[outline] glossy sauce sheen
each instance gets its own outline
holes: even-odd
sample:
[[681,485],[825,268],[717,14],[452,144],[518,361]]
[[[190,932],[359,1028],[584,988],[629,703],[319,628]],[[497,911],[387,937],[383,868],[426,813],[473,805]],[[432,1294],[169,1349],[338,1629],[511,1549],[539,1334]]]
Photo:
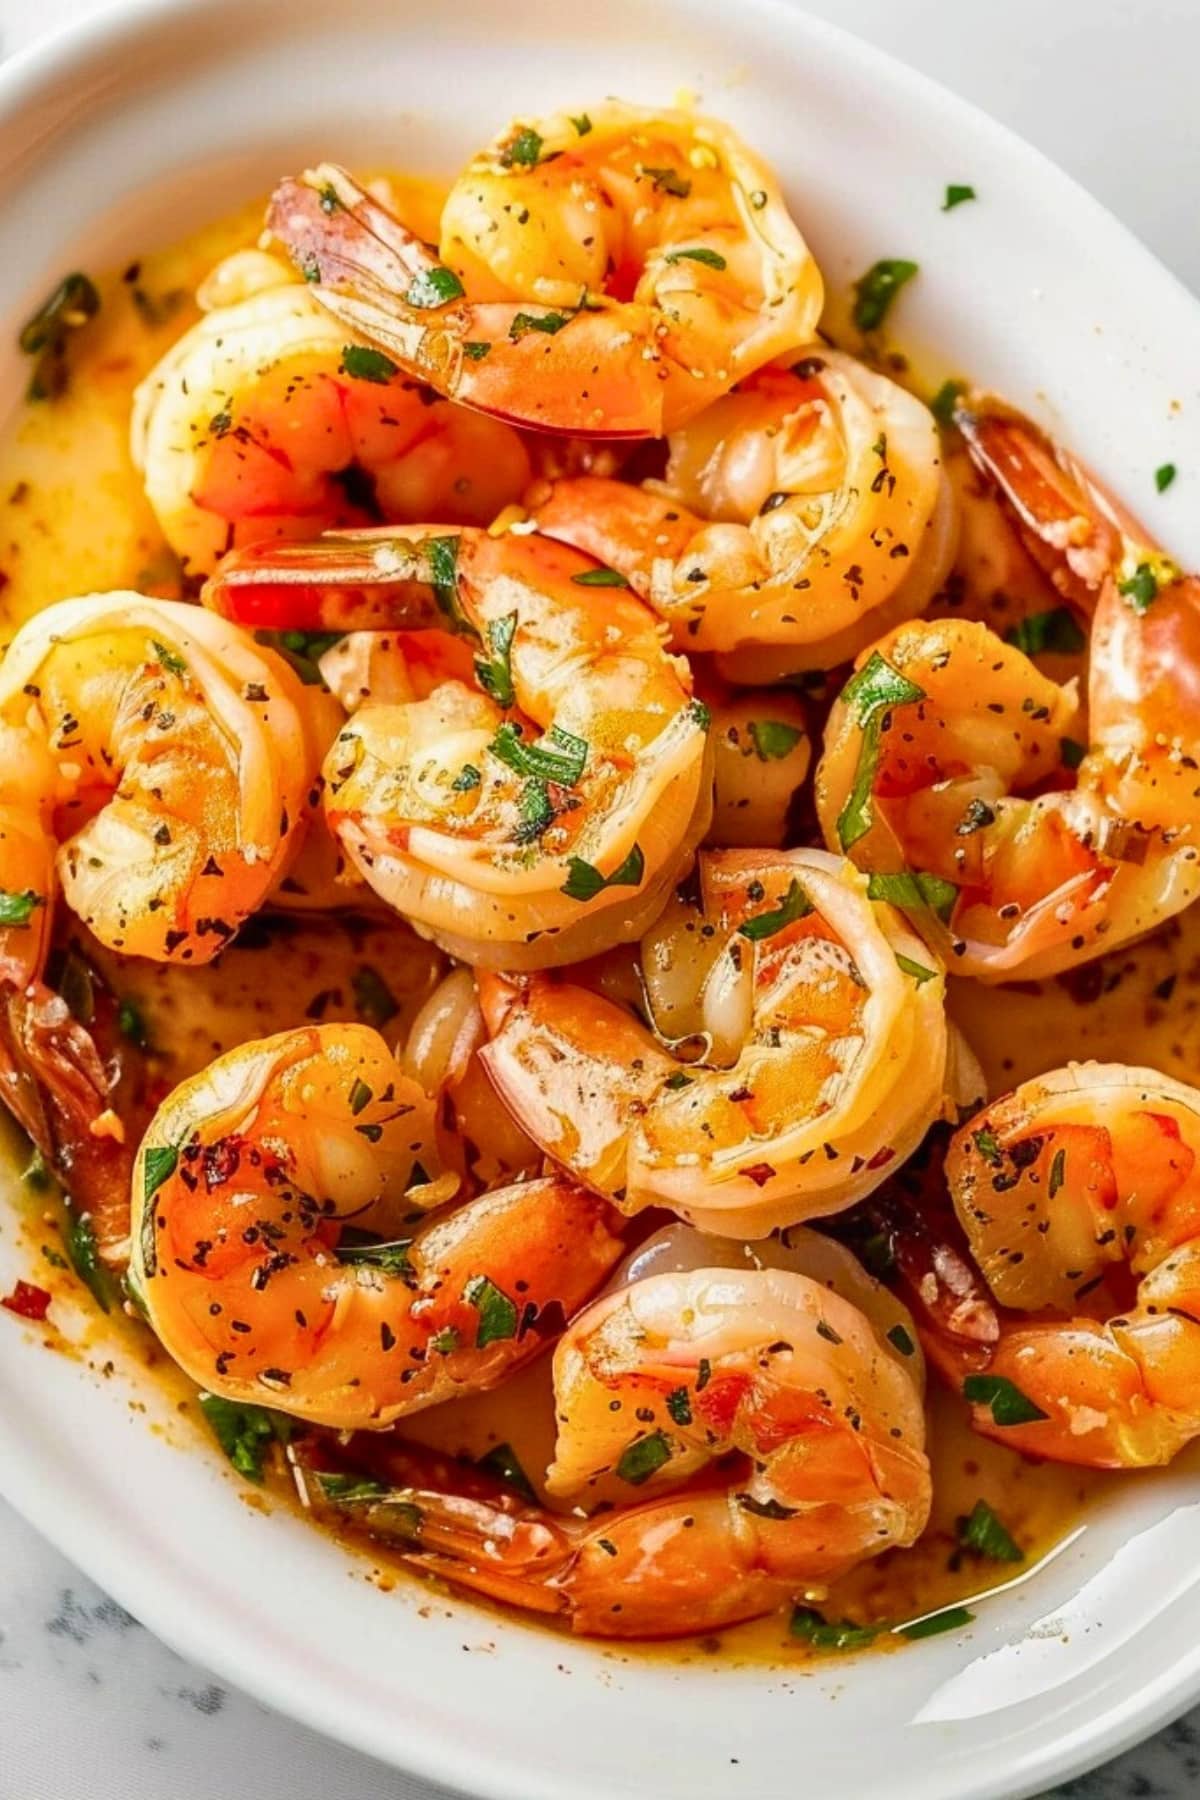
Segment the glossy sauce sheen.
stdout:
[[[263,208],[259,202],[177,246],[100,279],[101,313],[71,346],[69,390],[51,403],[22,404],[0,441],[0,645],[29,614],[65,595],[125,587],[171,596],[178,592],[177,567],[159,535],[128,453],[128,418],[133,387],[196,316],[195,286],[221,256],[256,239]],[[215,964],[199,970],[100,959],[118,993],[138,1007],[150,1042],[147,1081],[158,1094],[229,1046],[317,1016],[352,1017],[355,974],[367,967],[383,978],[399,1007],[384,1029],[397,1034],[433,986],[444,959],[401,926],[311,919],[248,934]],[[971,1433],[962,1407],[942,1392],[931,1399],[934,1502],[931,1524],[917,1548],[871,1561],[815,1601],[829,1619],[901,1622],[969,1600],[987,1588],[1025,1575],[1124,1478],[1026,1460]],[[1145,942],[1056,980],[998,991],[952,981],[950,1009],[982,1059],[992,1093],[1073,1058],[1112,1058],[1149,1064],[1187,1081],[1200,1065],[1200,923],[1194,909]],[[534,1481],[549,1459],[553,1432],[547,1357],[496,1393],[430,1410],[406,1422],[406,1436],[473,1458],[507,1442]],[[778,1615],[697,1643],[674,1644],[652,1653],[682,1659],[764,1660],[794,1666],[814,1656],[808,1645],[788,1642],[786,1619]],[[993,1563],[956,1548],[955,1521],[982,1498],[993,1507],[1024,1552],[1024,1562]],[[25,1222],[33,1281],[64,1297],[80,1290],[57,1266],[56,1212],[44,1195],[31,1195]],[[204,1427],[188,1384],[142,1330],[128,1332],[128,1348],[169,1382],[180,1413]],[[395,182],[402,212],[424,236],[435,237],[439,195],[429,183]],[[115,1327],[97,1317],[82,1352],[100,1368]],[[360,1541],[385,1586],[408,1576]],[[280,1466],[268,1490],[281,1505],[294,1501],[291,1481]],[[1011,596],[994,596],[989,609],[1000,631],[1013,619]],[[264,966],[286,965],[287,981],[264,980]],[[652,1651],[624,1646],[604,1653],[626,1659]],[[1061,679],[1073,671],[1051,662],[1047,670]]]

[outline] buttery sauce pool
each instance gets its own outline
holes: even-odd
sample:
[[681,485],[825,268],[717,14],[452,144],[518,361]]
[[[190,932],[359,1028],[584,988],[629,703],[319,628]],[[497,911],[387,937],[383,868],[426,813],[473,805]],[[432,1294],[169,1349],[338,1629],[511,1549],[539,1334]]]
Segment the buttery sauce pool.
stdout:
[[[263,211],[259,204],[98,280],[100,312],[70,343],[68,386],[54,400],[22,403],[0,438],[0,647],[27,616],[65,596],[124,587],[175,598],[181,590],[178,566],[157,529],[129,454],[128,425],[132,390],[197,314],[197,283],[224,254],[255,241]],[[259,932],[253,926],[215,963],[201,970],[116,960],[88,941],[85,952],[139,1017],[148,1043],[145,1082],[158,1094],[236,1043],[318,1017],[365,1017],[376,1023],[382,993],[388,1031],[398,1034],[434,985],[443,959],[401,925],[310,916]],[[1134,1476],[1104,1475],[1026,1459],[970,1432],[963,1405],[935,1385],[930,1404],[934,1499],[930,1524],[918,1546],[870,1561],[815,1600],[826,1619],[885,1626],[954,1608],[1029,1571],[1083,1521],[1098,1497]],[[950,1009],[982,1061],[992,1094],[1075,1057],[1143,1062],[1188,1081],[1200,1065],[1200,909],[1193,909],[1147,940],[1059,979],[999,991],[951,981]],[[405,1436],[472,1459],[507,1444],[534,1481],[550,1458],[553,1421],[547,1356],[495,1393],[428,1410],[405,1422]],[[798,1665],[822,1653],[778,1615],[707,1638],[660,1647],[608,1646],[609,1655]],[[81,1291],[61,1265],[61,1213],[46,1193],[18,1190],[16,1216],[29,1249],[29,1277],[69,1307]],[[120,1326],[125,1352],[167,1384],[179,1418],[205,1430],[193,1389],[139,1325]],[[991,1561],[960,1545],[957,1527],[981,1500],[993,1509],[1015,1542],[1022,1560]],[[423,236],[436,237],[440,195],[432,183],[394,180],[399,208]],[[119,1311],[95,1321],[77,1352],[106,1374]],[[378,1545],[347,1537],[385,1587],[412,1578]],[[265,1489],[276,1504],[297,1504],[291,1479],[281,1461]],[[6,1131],[0,1156],[18,1167],[16,1137]],[[42,1327],[46,1344],[66,1350],[69,1341]],[[197,1434],[186,1424],[179,1435],[193,1453]],[[895,1646],[900,1640],[881,1629],[874,1643]]]

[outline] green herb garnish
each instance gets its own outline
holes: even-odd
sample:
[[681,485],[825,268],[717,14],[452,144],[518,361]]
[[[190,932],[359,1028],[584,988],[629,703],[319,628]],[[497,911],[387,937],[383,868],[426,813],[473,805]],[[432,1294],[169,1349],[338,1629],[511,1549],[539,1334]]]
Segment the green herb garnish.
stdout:
[[876,262],[854,286],[856,296],[853,311],[853,322],[862,333],[876,331],[883,323],[900,289],[918,273],[919,264],[905,259],[884,259]]
[[667,252],[664,261],[671,266],[685,260],[694,261],[718,271],[724,271],[727,267],[727,260],[718,253],[704,246],[700,246]]
[[665,1434],[660,1430],[634,1441],[624,1449],[616,1465],[617,1476],[632,1485],[641,1485],[668,1462],[671,1456],[671,1447]]
[[553,724],[541,740],[527,744],[523,741],[520,727],[514,722],[504,722],[488,747],[493,756],[522,775],[533,776],[565,786],[574,786],[584,773],[589,753],[588,742]]
[[749,732],[759,759],[764,761],[784,759],[806,735],[800,728],[775,720],[752,720],[749,725]]
[[572,856],[568,863],[568,877],[561,890],[566,896],[581,902],[590,901],[607,888],[622,886],[636,887],[640,884],[644,873],[644,855],[639,845],[635,844],[622,864],[608,876],[604,876],[596,867],[580,857]]
[[944,923],[949,920],[958,896],[958,888],[954,883],[928,872],[903,871],[892,873],[872,873],[868,878],[868,899],[884,901],[903,909],[932,910]]
[[962,184],[948,184],[945,191],[945,197],[941,210],[946,213],[959,205],[977,198],[976,192],[973,186]]
[[501,707],[508,708],[514,704],[515,695],[511,667],[511,652],[518,621],[518,613],[512,612],[499,619],[488,622],[486,630],[486,641],[490,650],[490,656],[478,655],[475,659],[475,671],[480,687]]
[[199,1397],[200,1407],[220,1446],[236,1470],[249,1480],[262,1484],[265,1456],[270,1445],[275,1442],[286,1443],[290,1436],[290,1420],[284,1415],[250,1404],[233,1402],[214,1394],[202,1393]]
[[737,929],[740,936],[756,942],[772,937],[792,923],[804,918],[814,910],[813,904],[799,882],[794,877],[774,909],[756,915],[740,924]]
[[347,344],[342,350],[341,361],[341,371],[351,378],[378,384],[386,384],[398,371],[398,365],[382,352],[372,347]]
[[840,700],[851,712],[863,736],[851,790],[836,823],[842,849],[847,850],[870,830],[874,821],[872,788],[879,761],[881,731],[891,707],[918,702],[925,698],[925,692],[885,660],[877,651],[873,651],[864,665],[845,685]]
[[1031,656],[1047,652],[1070,654],[1081,652],[1086,646],[1086,639],[1069,608],[1061,607],[1033,615],[1020,621],[1006,632],[1004,641],[1016,647],[1026,655]]
[[1003,1427],[1045,1420],[1049,1416],[1007,1378],[984,1374],[968,1375],[963,1382],[963,1396],[969,1403],[989,1406],[994,1424]]
[[1024,1561],[1024,1553],[1002,1522],[985,1500],[979,1498],[968,1516],[959,1518],[956,1523],[956,1535],[961,1546],[993,1561],[1008,1562]]
[[424,310],[437,308],[463,296],[465,290],[457,275],[447,267],[438,265],[419,272],[412,280],[405,294],[405,300],[412,307]]
[[471,1279],[464,1288],[463,1297],[479,1314],[474,1347],[481,1349],[494,1342],[516,1338],[519,1318],[517,1304],[484,1274]]

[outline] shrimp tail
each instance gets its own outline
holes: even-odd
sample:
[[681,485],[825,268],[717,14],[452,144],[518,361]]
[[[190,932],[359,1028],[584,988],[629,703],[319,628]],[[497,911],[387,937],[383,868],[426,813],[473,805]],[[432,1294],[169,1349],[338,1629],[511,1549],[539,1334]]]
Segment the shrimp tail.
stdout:
[[669,366],[662,360],[650,308],[623,307],[627,328],[614,332],[610,306],[586,296],[574,310],[559,312],[502,302],[467,302],[459,279],[400,220],[341,168],[324,164],[300,178],[287,178],[276,190],[268,207],[267,229],[285,249],[321,303],[356,336],[381,349],[405,371],[462,404],[531,429],[566,431],[602,438],[661,436]]
[[984,398],[958,409],[954,417],[975,467],[997,487],[1030,553],[1066,601],[1090,617],[1106,580],[1120,562],[1122,539],[1144,540],[1143,530],[1100,486],[1077,460],[1057,447],[1031,420],[994,399]]
[[571,1567],[576,1553],[566,1530],[535,1505],[484,1470],[401,1441],[372,1444],[356,1437],[347,1449],[357,1469],[372,1471],[365,1480],[318,1465],[307,1439],[295,1443],[290,1454],[305,1501],[316,1511],[358,1528],[394,1547],[409,1565],[491,1598],[551,1616],[569,1610],[569,1597],[553,1583]]
[[388,529],[326,534],[305,543],[272,541],[231,551],[203,587],[202,604],[222,617],[249,627],[270,630],[338,631],[423,628],[448,622],[434,598],[440,584],[436,544],[457,544],[456,537],[422,539]]
[[128,1260],[133,1152],[112,1110],[112,1078],[92,1035],[72,1017],[63,998],[39,982],[20,990],[8,988],[0,996],[0,1097],[72,1197],[79,1212],[89,1214],[99,1252],[109,1264],[123,1267]]

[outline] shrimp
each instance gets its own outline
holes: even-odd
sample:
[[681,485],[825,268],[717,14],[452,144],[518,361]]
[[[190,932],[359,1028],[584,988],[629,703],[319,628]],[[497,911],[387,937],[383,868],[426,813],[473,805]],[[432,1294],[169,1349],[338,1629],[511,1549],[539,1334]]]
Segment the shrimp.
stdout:
[[342,169],[326,165],[279,186],[268,209],[267,226],[313,286],[312,292],[352,334],[378,346],[405,371],[472,408],[545,430],[614,437],[657,437],[690,419],[754,370],[814,336],[823,296],[820,272],[788,213],[772,172],[724,125],[680,112],[660,112],[608,101],[575,118],[563,115],[513,125],[470,163],[446,198],[439,250],[432,251]]
[[132,452],[163,534],[189,574],[210,574],[221,554],[234,544],[308,536],[336,527],[437,517],[451,523],[488,524],[530,481],[530,462],[518,434],[507,425],[454,406],[398,371],[381,353],[354,343],[308,287],[291,279],[284,263],[261,254],[246,296],[216,304],[172,346],[135,392],[132,419]]
[[551,1178],[493,1191],[409,1231],[410,1222],[457,1191],[458,1177],[438,1174],[435,1103],[400,1067],[377,1032],[366,1026],[342,1024],[295,1029],[230,1051],[174,1090],[157,1112],[140,1149],[134,1175],[132,1278],[152,1327],[173,1359],[207,1390],[237,1402],[254,1401],[336,1429],[382,1429],[401,1416],[465,1391],[491,1387],[537,1352],[546,1336],[597,1287],[621,1252],[608,1207],[565,1180]]
[[627,1212],[664,1205],[701,1229],[763,1236],[781,1226],[837,1210],[875,1189],[892,1163],[909,1155],[946,1103],[947,1038],[942,972],[894,910],[867,899],[867,883],[849,864],[819,851],[701,853],[697,893],[678,893],[640,946],[645,1023],[619,1004],[569,979],[479,975],[481,1002],[492,1039],[480,1055],[498,1091],[523,1128],[553,1159]]
[[808,774],[812,751],[807,712],[799,697],[785,689],[721,690],[719,695],[706,687],[705,698],[711,709],[714,788],[712,821],[706,842],[719,847],[779,848],[790,836],[797,801]]
[[705,706],[692,699],[688,665],[664,651],[653,615],[640,601],[611,587],[591,559],[541,536],[425,527],[408,532],[331,535],[314,543],[233,553],[206,590],[206,603],[245,621],[312,629],[384,622],[390,606],[402,622],[436,595],[480,644],[469,678],[447,679],[410,703],[359,705],[325,759],[325,814],[345,852],[380,897],[461,961],[519,969],[559,964],[641,936],[710,823],[712,785]]
[[637,486],[590,477],[558,482],[533,506],[539,529],[588,551],[621,572],[666,621],[678,648],[719,654],[721,672],[735,682],[773,681],[789,673],[845,662],[886,629],[920,612],[948,573],[955,549],[956,515],[936,423],[921,401],[850,357],[821,347],[819,354],[762,369],[670,436],[666,477]]
[[318,793],[322,729],[337,728],[284,662],[238,627],[188,605],[117,592],[62,601],[33,616],[17,631],[0,666],[0,767],[6,799],[0,823],[5,888],[0,893],[0,973],[18,984],[37,978],[46,947],[55,888],[101,942],[130,956],[199,963],[214,957],[267,895],[296,852]]
[[1092,1467],[1132,1468],[1166,1463],[1200,1431],[1200,1170],[1200,1091],[1150,1069],[1089,1062],[1055,1070],[995,1101],[955,1134],[944,1167],[954,1207],[975,1259],[1001,1308],[991,1342],[926,1333],[928,1352],[972,1401],[975,1429],[1021,1451]]
[[1027,546],[1065,598],[1092,617],[1088,700],[1092,742],[1079,776],[1119,816],[1174,843],[1181,835],[1196,838],[1200,817],[1200,576],[1182,573],[1117,501],[1073,458],[1053,445],[1031,422],[1005,408],[978,402],[955,415],[974,460],[999,486]]
[[745,1244],[676,1231],[663,1233],[631,1261],[622,1284],[585,1308],[555,1348],[554,1379],[558,1439],[546,1486],[556,1499],[618,1504],[589,1520],[558,1516],[468,1479],[468,1493],[453,1492],[453,1471],[407,1449],[384,1449],[376,1465],[387,1480],[354,1485],[306,1475],[306,1487],[329,1506],[329,1494],[358,1493],[341,1511],[400,1537],[409,1563],[479,1592],[563,1620],[576,1633],[618,1637],[658,1637],[708,1631],[765,1613],[834,1579],[867,1558],[915,1542],[928,1518],[932,1482],[925,1453],[922,1370],[911,1319],[838,1245],[801,1230],[764,1259]]
[[1152,833],[1120,816],[1088,773],[1074,683],[1062,686],[1043,675],[1023,653],[974,620],[944,619],[902,625],[865,655],[831,711],[816,780],[816,805],[825,840],[870,872],[872,891],[907,908],[922,933],[955,972],[986,982],[1045,976],[1078,964],[1143,933],[1187,905],[1200,893],[1200,851],[1171,831]]

